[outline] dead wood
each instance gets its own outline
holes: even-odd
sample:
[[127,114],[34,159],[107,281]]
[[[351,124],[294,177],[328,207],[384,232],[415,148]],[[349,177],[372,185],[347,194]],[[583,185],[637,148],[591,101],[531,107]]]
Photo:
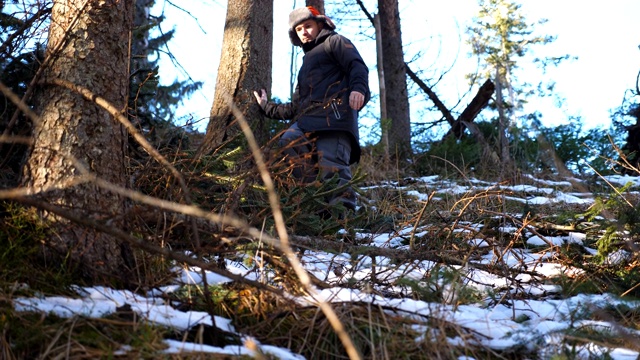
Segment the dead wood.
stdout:
[[494,83],[488,78],[482,86],[481,86],[476,95],[454,123],[448,133],[442,138],[444,139],[452,135],[459,139],[461,138],[467,125],[473,121],[482,109],[486,107],[495,89]]

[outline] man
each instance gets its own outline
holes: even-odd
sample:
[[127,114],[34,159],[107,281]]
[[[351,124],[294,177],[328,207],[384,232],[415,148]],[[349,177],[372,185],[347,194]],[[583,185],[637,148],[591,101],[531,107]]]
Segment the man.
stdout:
[[298,74],[297,84],[291,103],[277,104],[267,101],[266,91],[254,92],[257,101],[267,116],[271,118],[295,120],[283,134],[280,140],[280,145],[285,153],[294,164],[293,176],[306,184],[318,178],[322,181],[327,181],[338,175],[338,190],[326,199],[332,205],[339,203],[352,210],[356,208],[356,193],[348,184],[352,178],[350,165],[359,161],[361,151],[359,143],[358,114],[371,97],[368,86],[368,69],[360,55],[351,41],[335,32],[335,25],[329,18],[321,14],[311,6],[293,10],[289,16],[289,35],[293,45],[302,47],[304,53],[303,62]]

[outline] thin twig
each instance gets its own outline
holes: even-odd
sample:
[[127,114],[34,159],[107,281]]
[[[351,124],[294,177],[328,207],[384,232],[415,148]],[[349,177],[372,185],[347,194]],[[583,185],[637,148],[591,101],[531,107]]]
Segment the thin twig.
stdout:
[[32,16],[22,23],[21,27],[9,35],[5,41],[0,46],[0,58],[4,54],[5,50],[10,46],[17,37],[25,33],[25,31],[35,23],[35,21],[39,19],[43,16],[51,13],[51,7],[47,7],[45,8],[39,8]]
[[144,239],[135,237],[121,230],[102,222],[99,222],[83,214],[78,214],[54,205],[29,197],[17,197],[13,199],[21,203],[41,209],[50,212],[67,219],[75,223],[92,228],[110,235],[117,239],[128,243],[137,248],[141,249],[150,253],[160,255],[192,266],[199,267],[228,278],[234,281],[247,284],[256,288],[268,291],[288,299],[282,290],[267,285],[256,281],[251,280],[223,269],[218,268],[215,263],[207,262],[195,258],[182,252],[172,251],[165,247],[160,247],[152,244]]
[[409,240],[410,247],[409,245],[410,250],[415,250],[415,234],[418,228],[420,221],[421,221],[425,211],[432,199],[435,194],[434,190],[428,197],[419,213],[417,219],[416,217],[415,223],[410,235],[410,242]]

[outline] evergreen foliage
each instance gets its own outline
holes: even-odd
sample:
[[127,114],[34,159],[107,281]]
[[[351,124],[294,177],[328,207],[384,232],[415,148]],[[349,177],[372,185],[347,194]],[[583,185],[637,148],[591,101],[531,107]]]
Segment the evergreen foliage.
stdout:
[[626,140],[618,139],[615,144],[625,143],[621,148],[621,155],[618,159],[620,160],[616,169],[627,174],[637,174],[640,169],[640,71],[636,80],[636,89],[628,90],[625,94],[622,105],[613,113],[612,118],[614,126],[621,133],[626,133]]
[[598,127],[584,131],[580,118],[565,124],[559,125],[555,127],[544,127],[540,129],[541,132],[550,143],[554,144],[556,153],[569,169],[578,174],[593,174],[595,171],[603,175],[611,174],[612,170],[612,164],[611,159],[615,159],[617,155],[608,135],[612,133],[613,129],[605,129]]
[[[538,125],[534,131],[526,131],[513,127],[512,136],[509,140],[509,146],[517,168],[523,171],[532,172],[557,173],[552,159],[554,154],[540,143],[540,134],[548,143],[553,144],[555,155],[573,172],[577,175],[610,174],[614,171],[614,160],[618,157],[615,149],[614,136],[619,137],[613,127],[605,129],[599,127],[584,130],[581,119],[577,118],[566,124],[550,127]],[[448,138],[441,142],[435,142],[425,149],[415,162],[415,169],[420,175],[452,173],[453,167],[462,170],[466,173],[470,170],[479,175],[488,175],[492,173],[486,170],[481,148],[477,141],[470,136],[466,136],[461,139]],[[498,147],[497,118],[492,121],[481,121],[476,124],[491,146]]]
[[[185,98],[201,88],[202,82],[188,81],[176,81],[165,86],[159,83],[159,59],[164,47],[173,37],[174,31],[163,32],[159,30],[164,17],[155,17],[148,14],[155,1],[147,0],[137,2],[145,10],[137,9],[147,16],[136,17],[143,20],[136,25],[132,35],[131,70],[128,113],[130,119],[157,147],[185,145],[188,137],[186,133],[193,130],[189,127],[183,128],[176,125],[175,111]],[[8,87],[20,98],[24,96],[44,58],[44,49],[46,45],[37,42],[36,31],[42,31],[41,25],[49,22],[50,8],[33,7],[33,10],[21,10],[18,6],[1,3],[0,36],[4,42],[0,54],[0,81]],[[0,143],[0,183],[13,185],[17,183],[27,145],[20,143]],[[31,122],[22,114],[14,122],[13,117],[16,108],[11,101],[0,95],[0,135],[8,130],[8,135],[27,137],[31,135]],[[138,144],[134,141],[130,141],[132,149],[138,149]]]
[[[534,47],[549,44],[556,39],[552,36],[535,35],[535,25],[544,24],[545,19],[532,23],[526,19],[518,2],[506,0],[484,0],[480,3],[481,9],[468,31],[472,54],[480,58],[482,65],[480,72],[467,75],[471,83],[478,83],[488,78],[499,84],[485,120],[480,118],[476,122],[482,136],[489,145],[500,157],[503,164],[512,162],[513,168],[520,171],[558,173],[558,161],[575,174],[610,174],[613,170],[613,164],[618,157],[616,148],[621,142],[620,133],[640,129],[636,124],[629,124],[640,112],[629,102],[617,112],[618,116],[625,119],[608,128],[598,127],[585,130],[580,117],[569,117],[565,119],[554,119],[552,127],[543,125],[543,114],[537,111],[527,113],[525,105],[534,97],[556,96],[553,82],[533,85],[520,80],[521,68],[529,58]],[[419,174],[449,174],[454,168],[483,176],[498,175],[495,166],[488,166],[487,157],[477,140],[468,133],[461,139],[435,142],[431,139],[415,143],[422,150],[414,164]],[[550,66],[556,66],[569,59],[568,54],[543,58],[532,58],[533,64],[538,65],[543,72]],[[635,156],[639,151],[627,147],[623,148],[625,156]],[[638,143],[639,136],[634,136],[629,132],[631,140],[627,144]],[[637,165],[636,157],[630,157],[631,163]]]
[[[203,82],[190,80],[176,81],[167,85],[161,85],[159,79],[159,64],[160,56],[166,52],[168,42],[173,38],[175,30],[163,31],[161,27],[162,23],[165,19],[164,15],[156,16],[151,15],[151,9],[155,4],[155,0],[138,0],[137,11],[143,15],[137,14],[135,27],[132,37],[131,78],[129,96],[129,118],[135,124],[148,136],[153,143],[160,147],[170,145],[175,145],[187,140],[183,129],[176,125],[175,110],[182,104],[183,100],[201,88]],[[191,131],[188,125],[186,130]]]
[[[38,42],[35,33],[37,26],[49,14],[49,9],[34,9],[33,13],[26,10],[22,11],[14,4],[8,5],[0,1],[0,38],[2,42],[0,49],[0,81],[20,98],[24,96],[44,57],[44,46]],[[0,142],[0,188],[3,184],[10,185],[17,184],[20,170],[27,147],[23,142],[10,142]],[[29,137],[31,133],[31,123],[22,113],[16,114],[16,106],[4,94],[0,94],[0,135]],[[31,105],[30,99],[27,99],[27,104]]]
[[[538,114],[527,114],[523,112],[524,106],[532,96],[545,96],[545,92],[553,90],[553,85],[545,86],[539,85],[535,88],[518,78],[520,68],[534,47],[549,44],[556,39],[552,36],[543,36],[535,34],[535,24],[543,24],[547,20],[542,20],[532,23],[525,18],[520,4],[509,0],[480,0],[480,10],[473,25],[467,29],[469,36],[468,42],[471,46],[471,52],[481,60],[481,71],[476,74],[468,74],[471,83],[479,83],[491,78],[496,85],[494,101],[488,106],[495,111],[492,119],[498,119],[496,123],[498,131],[496,153],[500,156],[503,168],[501,172],[520,169],[524,160],[525,169],[537,167],[530,160],[536,161],[537,157],[530,157],[530,151],[537,148],[535,139],[545,135],[539,128]],[[547,59],[535,59],[544,66],[557,65],[569,56],[560,56]],[[531,129],[528,125],[534,125]]]

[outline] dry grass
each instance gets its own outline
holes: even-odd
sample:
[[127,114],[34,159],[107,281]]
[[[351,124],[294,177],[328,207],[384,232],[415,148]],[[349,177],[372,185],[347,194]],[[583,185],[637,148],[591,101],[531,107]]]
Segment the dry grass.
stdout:
[[[290,169],[275,156],[269,160],[288,228],[294,248],[352,253],[367,256],[385,256],[400,264],[427,259],[436,261],[441,268],[431,270],[423,280],[433,286],[444,276],[459,282],[463,275],[449,270],[449,265],[461,265],[490,253],[496,254],[496,262],[477,268],[512,280],[516,273],[504,266],[503,257],[516,249],[528,247],[521,238],[524,231],[532,231],[543,237],[565,234],[570,231],[587,231],[589,244],[596,242],[608,224],[578,216],[587,212],[588,208],[571,205],[526,206],[518,202],[505,200],[505,196],[519,195],[505,189],[474,190],[454,195],[413,180],[409,173],[380,165],[380,159],[365,154],[359,168],[366,176],[356,184],[361,188],[362,212],[346,223],[319,219],[310,213],[324,189],[314,185],[301,190],[286,177]],[[12,265],[0,265],[3,274],[13,274],[0,284],[0,355],[5,359],[41,357],[96,358],[112,356],[123,345],[132,346],[125,357],[154,358],[162,348],[161,339],[169,337],[186,338],[214,344],[221,339],[210,329],[200,329],[200,335],[187,333],[178,334],[144,323],[131,314],[120,313],[104,319],[63,319],[13,312],[11,302],[16,295],[32,296],[37,290],[52,293],[55,286],[75,283],[69,274],[36,266],[32,257],[11,256]],[[185,290],[175,296],[185,309],[201,310],[231,318],[239,332],[252,335],[264,343],[287,347],[312,359],[333,359],[348,358],[343,344],[323,313],[316,307],[294,305],[274,291],[239,281],[227,286]],[[478,334],[439,317],[437,311],[427,318],[399,313],[394,309],[363,303],[337,303],[333,309],[364,359],[453,359],[465,355],[479,359],[518,358],[521,353],[491,351],[478,345]],[[129,231],[157,248],[181,252],[187,250],[210,262],[223,264],[225,259],[255,259],[257,254],[273,275],[271,286],[296,294],[306,293],[282,250],[264,243],[244,229],[199,218],[194,223],[189,215],[140,203],[127,215]],[[234,151],[194,160],[191,152],[179,149],[165,149],[162,153],[182,175],[194,201],[203,209],[215,214],[232,213],[271,236],[276,234],[267,195],[247,153]],[[632,286],[639,280],[637,261],[615,269],[600,265],[578,247],[549,247],[540,250],[557,251],[556,262],[588,270],[584,276],[547,279],[561,285],[565,296],[583,292],[613,291],[638,296],[640,292]],[[185,195],[173,173],[151,159],[140,158],[134,161],[135,188],[155,198],[180,203]],[[137,249],[135,253],[138,288],[143,291],[172,281],[170,257]],[[416,230],[405,240],[412,245],[412,251],[400,251],[369,246],[366,240],[352,241],[349,235],[336,238],[336,226],[352,231],[363,228],[374,234],[412,227]],[[599,342],[633,348],[632,338],[617,338],[586,330],[567,335],[567,342],[582,343],[595,339]],[[449,301],[441,288],[408,282],[402,285],[412,291],[413,298],[442,303]],[[638,329],[638,309],[617,309],[597,314],[596,319],[612,319],[619,324]],[[33,236],[37,225],[13,210],[2,217],[5,227],[27,226]],[[455,300],[459,304],[477,301],[477,294],[460,292]],[[383,288],[389,282],[382,273],[367,280]],[[429,199],[418,201],[406,193],[410,189],[429,195]],[[490,246],[479,248],[469,245],[469,239],[484,239]],[[1,248],[6,257],[14,246],[5,238]],[[28,253],[38,242],[34,235],[22,249]],[[368,284],[364,280],[348,283],[351,288],[365,289]],[[320,279],[311,279],[318,288],[331,286]],[[462,176],[451,179],[462,185],[472,185]],[[18,282],[29,283],[29,289],[15,290]],[[515,233],[505,233],[499,229],[506,226],[518,229]],[[448,339],[458,337],[464,345],[454,346]],[[526,293],[518,291],[510,299],[526,298]],[[319,236],[300,237],[302,229]],[[15,269],[28,268],[34,270],[16,275]],[[198,231],[199,243],[193,241],[193,232]],[[399,186],[379,186],[394,181]],[[629,195],[626,199],[637,204],[637,199]],[[191,358],[186,355],[164,358]],[[38,335],[25,338],[27,332]],[[514,279],[511,285],[520,287]]]

